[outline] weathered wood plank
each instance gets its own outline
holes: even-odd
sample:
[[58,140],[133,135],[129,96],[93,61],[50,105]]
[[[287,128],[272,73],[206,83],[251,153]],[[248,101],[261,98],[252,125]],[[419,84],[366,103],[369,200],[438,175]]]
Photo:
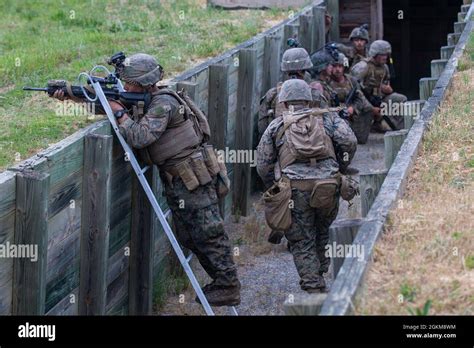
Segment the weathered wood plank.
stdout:
[[284,303],[284,311],[285,315],[312,316],[319,315],[322,306],[324,302],[327,297],[327,294],[319,293],[321,294],[307,294],[289,295]]
[[270,35],[265,38],[265,52],[263,62],[263,67],[264,71],[261,96],[265,95],[266,92],[277,84],[280,76],[280,61],[277,59],[280,55],[281,40],[281,36],[275,35]]
[[447,59],[440,59],[438,60],[432,60],[431,63],[431,77],[434,78],[439,78],[444,70],[448,61]]
[[66,296],[45,314],[50,315],[56,316],[61,315],[78,315],[78,302],[79,288],[75,288],[70,294]]
[[250,0],[208,0],[208,4],[217,7],[221,7],[227,9],[246,9],[250,8],[255,9],[261,9],[280,8],[284,9],[301,7],[307,4],[308,0]]
[[[152,307],[153,257],[154,233],[152,226],[154,217],[154,213],[150,203],[138,179],[134,176],[132,182],[132,216],[130,246],[130,272],[129,295],[129,309],[130,315],[144,315],[151,314]],[[153,180],[153,170],[148,170],[144,176],[150,184]]]
[[110,218],[110,184],[113,136],[91,134],[85,137],[84,154],[83,200],[81,240],[79,302],[78,309],[80,315],[105,315],[106,297],[106,288],[107,262],[109,246]]
[[361,206],[361,216],[363,217],[367,216],[368,213],[379,192],[387,173],[386,171],[367,174],[360,174],[360,184]]
[[36,259],[27,257],[15,258],[14,262],[13,285],[14,283],[13,315],[41,315],[45,313],[46,279],[47,241],[47,231],[48,227],[47,220],[47,206],[50,183],[50,178],[48,174],[31,171],[25,171],[17,174],[16,179],[16,198],[15,241],[16,246],[25,245],[37,251]]
[[326,44],[326,37],[325,32],[326,34],[325,19],[325,13],[326,9],[322,6],[313,6],[313,25],[312,46],[310,54],[315,51],[322,47]]
[[[228,112],[229,109],[228,104],[229,98],[228,94],[229,86],[228,76],[229,65],[211,65],[209,68],[209,102],[208,119],[211,131],[211,137],[210,142],[218,151],[225,151],[225,141],[227,132]],[[223,217],[225,213],[225,203],[224,199],[219,199],[219,206],[221,214]]]
[[310,53],[311,52],[312,30],[313,16],[312,14],[310,15],[304,15],[300,16],[300,23],[298,36],[300,44],[304,48]]
[[440,50],[441,54],[441,59],[445,59],[449,60],[454,51],[454,50],[456,46],[442,46]]
[[409,130],[420,114],[423,107],[425,103],[425,101],[421,100],[415,100],[411,101],[405,102],[405,106],[403,114],[404,120],[404,128]]
[[344,254],[341,258],[337,253],[337,248],[345,247],[347,245],[351,245],[353,242],[357,234],[360,227],[366,221],[363,219],[346,219],[344,220],[337,220],[330,226],[329,233],[329,245],[333,253],[331,257],[331,261],[333,265],[333,278],[336,278],[343,263],[346,257]]
[[420,87],[420,99],[423,100],[428,100],[432,93],[435,87],[438,80],[438,78],[422,78],[419,83]]
[[82,180],[83,170],[81,169],[71,174],[50,188],[50,193],[48,207],[48,216],[50,220],[53,217],[61,211],[69,206],[74,201],[78,201],[82,196]]
[[329,33],[330,41],[334,41],[338,42],[340,39],[340,33],[339,26],[340,22],[339,15],[339,0],[327,0],[327,9],[330,14],[333,18],[331,28],[330,26]]
[[395,160],[402,145],[406,138],[408,131],[406,130],[400,130],[398,131],[394,131],[386,132],[384,136],[384,146],[385,150],[384,155],[384,160],[386,169],[389,170]]
[[187,94],[193,101],[197,102],[196,98],[198,94],[198,84],[195,82],[185,81],[181,81],[176,84],[177,88],[177,92],[178,91],[184,90]]
[[[239,65],[238,109],[236,123],[236,133],[235,150],[244,150],[248,154],[252,151],[254,127],[254,116],[257,111],[253,108],[255,95],[256,73],[256,50],[245,49],[240,51]],[[243,216],[247,216],[249,208],[249,201],[251,181],[251,168],[249,163],[236,163],[234,166],[234,193],[233,197],[234,213],[239,213]]]

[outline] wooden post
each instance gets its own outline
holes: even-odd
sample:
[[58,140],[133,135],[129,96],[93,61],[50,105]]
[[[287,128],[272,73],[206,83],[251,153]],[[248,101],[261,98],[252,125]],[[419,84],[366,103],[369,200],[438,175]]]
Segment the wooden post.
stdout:
[[285,315],[294,315],[303,316],[301,315],[312,316],[319,315],[322,306],[328,294],[323,293],[317,294],[311,294],[306,294],[289,295],[284,303],[284,311]]
[[[229,88],[229,73],[228,75],[229,65],[225,64],[209,65],[209,92],[208,117],[211,133],[210,143],[218,150],[224,151],[226,146],[226,141],[228,114]],[[219,206],[220,212],[223,219],[225,216],[225,199],[219,199]]]
[[325,24],[325,14],[326,8],[322,6],[314,6],[313,9],[313,29],[312,42],[312,46],[310,54],[314,52],[324,46],[326,42],[326,38],[325,31],[326,33]]
[[13,315],[45,315],[46,285],[46,273],[48,230],[48,200],[50,184],[50,178],[49,174],[32,171],[25,171],[17,174],[16,179],[16,201],[14,242],[18,249],[21,246],[28,248],[29,254],[22,257],[16,257],[13,262]]
[[280,76],[280,60],[277,58],[280,57],[281,36],[273,34],[265,37],[264,55],[264,59],[263,68],[264,69],[262,87],[262,96],[270,89],[276,86],[279,80]]
[[338,42],[340,39],[340,32],[339,25],[340,21],[339,16],[339,0],[327,0],[327,9],[329,13],[333,18],[332,24],[330,29],[329,32],[329,36],[330,40],[328,41],[334,41]]
[[438,80],[438,78],[422,78],[419,83],[420,89],[420,99],[423,100],[428,100],[432,93]]
[[110,199],[111,189],[110,185],[113,139],[112,135],[102,135],[90,134],[85,137],[84,148],[84,163],[81,236],[79,303],[78,302],[79,315],[104,315],[106,306],[107,284],[107,266],[109,247],[110,217]]
[[437,60],[432,60],[431,63],[431,77],[434,78],[439,78],[444,70],[448,61],[449,60],[444,59],[441,59]]
[[448,37],[447,42],[448,46],[454,45],[455,47],[459,41],[461,34],[462,33],[451,33],[447,35],[449,36]]
[[[256,77],[257,51],[254,49],[242,49],[239,53],[239,64],[238,79],[237,102],[236,133],[235,146],[236,150],[245,150],[241,152],[247,154],[247,159],[250,159],[250,153],[253,149],[253,140],[254,126],[253,118],[256,110],[254,110],[255,103],[254,102],[256,87]],[[243,216],[247,216],[249,208],[249,204],[251,181],[251,170],[250,163],[237,163],[234,165],[233,206],[234,214],[239,214]]]
[[456,46],[442,46],[440,50],[441,54],[440,52],[441,59],[444,59],[449,60],[454,51]]
[[425,101],[423,100],[414,100],[412,101],[408,101],[403,104],[405,104],[403,112],[404,122],[404,129],[405,129],[409,130],[421,112],[423,108]]
[[302,47],[306,49],[310,54],[311,52],[312,30],[312,26],[313,18],[312,14],[308,15],[301,15],[300,18],[300,23],[298,37],[300,43]]
[[387,174],[387,171],[384,171],[367,174],[360,174],[360,183],[361,205],[361,216],[366,217],[380,189]]
[[197,99],[196,101],[197,95],[197,83],[188,81],[181,81],[177,83],[176,86],[177,91],[184,89],[190,98],[197,103]]
[[405,129],[403,130],[386,132],[384,136],[385,156],[384,155],[386,169],[389,170],[393,163],[402,145],[406,138],[408,131]]
[[337,255],[337,247],[341,246],[350,245],[352,244],[357,234],[360,227],[364,222],[364,219],[346,219],[342,220],[337,220],[330,226],[329,233],[329,245],[333,253],[331,259],[333,266],[333,279],[335,279],[345,259],[345,255],[341,257]]
[[[135,174],[133,174],[132,185],[132,200],[130,252],[129,265],[130,263],[129,282],[129,315],[147,315],[151,314],[152,308],[153,277],[153,257],[154,239],[153,220],[155,215],[147,197]],[[149,169],[144,175],[150,185],[153,181],[153,170]]]
[[466,22],[456,22],[455,24],[454,22],[454,27],[455,33],[462,33],[466,25]]

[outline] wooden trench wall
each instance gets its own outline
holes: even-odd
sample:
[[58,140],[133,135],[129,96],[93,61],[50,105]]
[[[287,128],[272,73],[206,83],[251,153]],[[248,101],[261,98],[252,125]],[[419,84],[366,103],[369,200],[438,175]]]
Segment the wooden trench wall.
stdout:
[[[0,258],[0,315],[48,315],[105,314],[110,315],[151,314],[154,297],[159,296],[177,263],[162,229],[151,211],[130,167],[125,160],[123,150],[112,134],[108,120],[102,120],[79,131],[51,147],[0,174],[0,244],[6,248],[21,245],[38,245],[36,263],[26,258]],[[314,1],[311,5],[274,27],[219,56],[211,59],[172,80],[171,88],[186,89],[209,118],[213,136],[212,142],[219,149],[255,149],[256,116],[260,97],[280,79],[279,66],[287,38],[296,35],[308,51],[313,51],[325,44],[324,10],[325,1]],[[249,212],[249,196],[255,186],[256,173],[246,164],[229,164],[228,169],[232,183],[232,193],[220,204],[226,215],[233,213],[245,215]],[[146,173],[163,210],[167,210],[157,169]],[[334,9],[337,1],[329,0],[327,6]],[[337,21],[330,32],[336,33]]]

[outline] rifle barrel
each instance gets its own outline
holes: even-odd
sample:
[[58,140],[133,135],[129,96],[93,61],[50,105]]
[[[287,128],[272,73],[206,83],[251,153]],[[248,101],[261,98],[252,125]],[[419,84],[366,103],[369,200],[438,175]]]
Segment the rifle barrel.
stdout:
[[48,90],[47,88],[43,88],[31,87],[23,87],[23,90],[30,91],[43,91],[47,92]]

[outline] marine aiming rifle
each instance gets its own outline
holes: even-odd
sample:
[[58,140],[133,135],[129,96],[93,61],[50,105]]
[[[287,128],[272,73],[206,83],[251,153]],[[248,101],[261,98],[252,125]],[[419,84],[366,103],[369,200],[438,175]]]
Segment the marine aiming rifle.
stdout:
[[[34,87],[22,87],[26,91],[41,91],[46,92],[51,96],[58,90],[63,91],[64,95],[74,100],[93,103],[100,108],[101,104],[96,95],[92,87],[92,83],[100,83],[106,98],[121,102],[129,111],[134,106],[146,109],[149,105],[151,100],[151,93],[145,93],[126,92],[119,78],[119,70],[123,65],[126,59],[124,52],[120,52],[113,55],[106,63],[115,67],[115,71],[112,73],[104,66],[99,65],[95,67],[88,73],[83,72],[79,74],[77,79],[78,85],[73,85],[64,80],[52,80],[48,81],[47,87],[42,88]],[[104,77],[96,76],[92,74],[103,69],[108,74]],[[85,83],[80,83],[80,80],[86,78]]]

